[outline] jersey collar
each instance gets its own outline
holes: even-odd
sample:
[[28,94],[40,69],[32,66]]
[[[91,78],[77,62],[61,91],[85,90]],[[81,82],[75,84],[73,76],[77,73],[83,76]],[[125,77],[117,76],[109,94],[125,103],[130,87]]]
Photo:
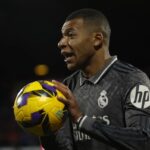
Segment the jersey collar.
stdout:
[[86,82],[90,82],[94,84],[98,84],[97,83],[105,73],[106,71],[107,73],[107,71],[114,63],[115,62],[117,61],[117,56],[113,56],[111,60],[106,64],[102,70],[97,72],[95,75],[88,79],[87,79],[84,77],[82,72],[80,70],[80,86],[81,86]]

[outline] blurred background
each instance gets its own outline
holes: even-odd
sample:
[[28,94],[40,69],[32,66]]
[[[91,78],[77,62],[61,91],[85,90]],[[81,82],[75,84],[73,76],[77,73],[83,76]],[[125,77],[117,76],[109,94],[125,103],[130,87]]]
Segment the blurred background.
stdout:
[[56,1],[48,0],[0,0],[0,74],[0,150],[9,149],[11,150],[27,148],[30,150],[34,149],[39,150],[39,143],[38,138],[24,132],[15,122],[12,108],[15,97],[20,88],[31,81],[45,79],[49,80],[54,79],[61,81],[72,72],[67,71],[65,64],[57,46],[57,43],[61,36],[61,28],[66,16],[74,10],[87,7],[99,9],[106,15],[110,23],[112,30],[110,49],[112,55],[114,54],[118,55],[118,58],[133,64],[145,72],[150,76],[150,66],[149,55],[150,45],[149,47],[150,39],[149,37],[150,33],[150,12],[149,5],[146,0],[54,0]]

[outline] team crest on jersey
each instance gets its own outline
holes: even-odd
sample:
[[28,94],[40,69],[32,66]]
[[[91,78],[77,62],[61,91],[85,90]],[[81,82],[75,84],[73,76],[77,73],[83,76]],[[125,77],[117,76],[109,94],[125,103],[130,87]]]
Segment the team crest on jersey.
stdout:
[[101,108],[103,108],[107,106],[108,104],[108,100],[107,93],[104,89],[103,92],[102,90],[98,99],[98,106]]
[[150,106],[150,91],[148,87],[144,85],[138,85],[134,87],[131,91],[130,96],[130,100],[131,102],[135,107],[144,109]]

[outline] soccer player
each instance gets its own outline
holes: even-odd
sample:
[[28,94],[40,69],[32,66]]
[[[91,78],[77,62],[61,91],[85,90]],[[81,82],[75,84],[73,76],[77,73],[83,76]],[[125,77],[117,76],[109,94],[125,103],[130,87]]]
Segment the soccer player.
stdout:
[[68,109],[68,116],[62,128],[58,132],[47,137],[42,137],[40,138],[42,146],[47,150],[100,150],[148,150],[150,147],[150,81],[148,77],[144,72],[130,64],[118,60],[117,56],[111,56],[109,52],[109,43],[111,31],[109,23],[104,14],[97,10],[88,8],[78,10],[70,14],[66,19],[62,27],[62,37],[58,44],[68,69],[75,72],[64,80],[64,84],[57,81],[53,81],[56,87],[65,95],[65,99],[58,97],[59,100],[64,103]]

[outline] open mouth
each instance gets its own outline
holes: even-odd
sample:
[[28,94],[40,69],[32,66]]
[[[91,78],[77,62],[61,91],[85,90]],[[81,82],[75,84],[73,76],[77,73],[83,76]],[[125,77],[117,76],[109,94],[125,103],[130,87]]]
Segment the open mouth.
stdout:
[[63,54],[65,58],[64,61],[67,62],[71,62],[71,61],[74,56],[74,54],[72,53],[67,53]]

